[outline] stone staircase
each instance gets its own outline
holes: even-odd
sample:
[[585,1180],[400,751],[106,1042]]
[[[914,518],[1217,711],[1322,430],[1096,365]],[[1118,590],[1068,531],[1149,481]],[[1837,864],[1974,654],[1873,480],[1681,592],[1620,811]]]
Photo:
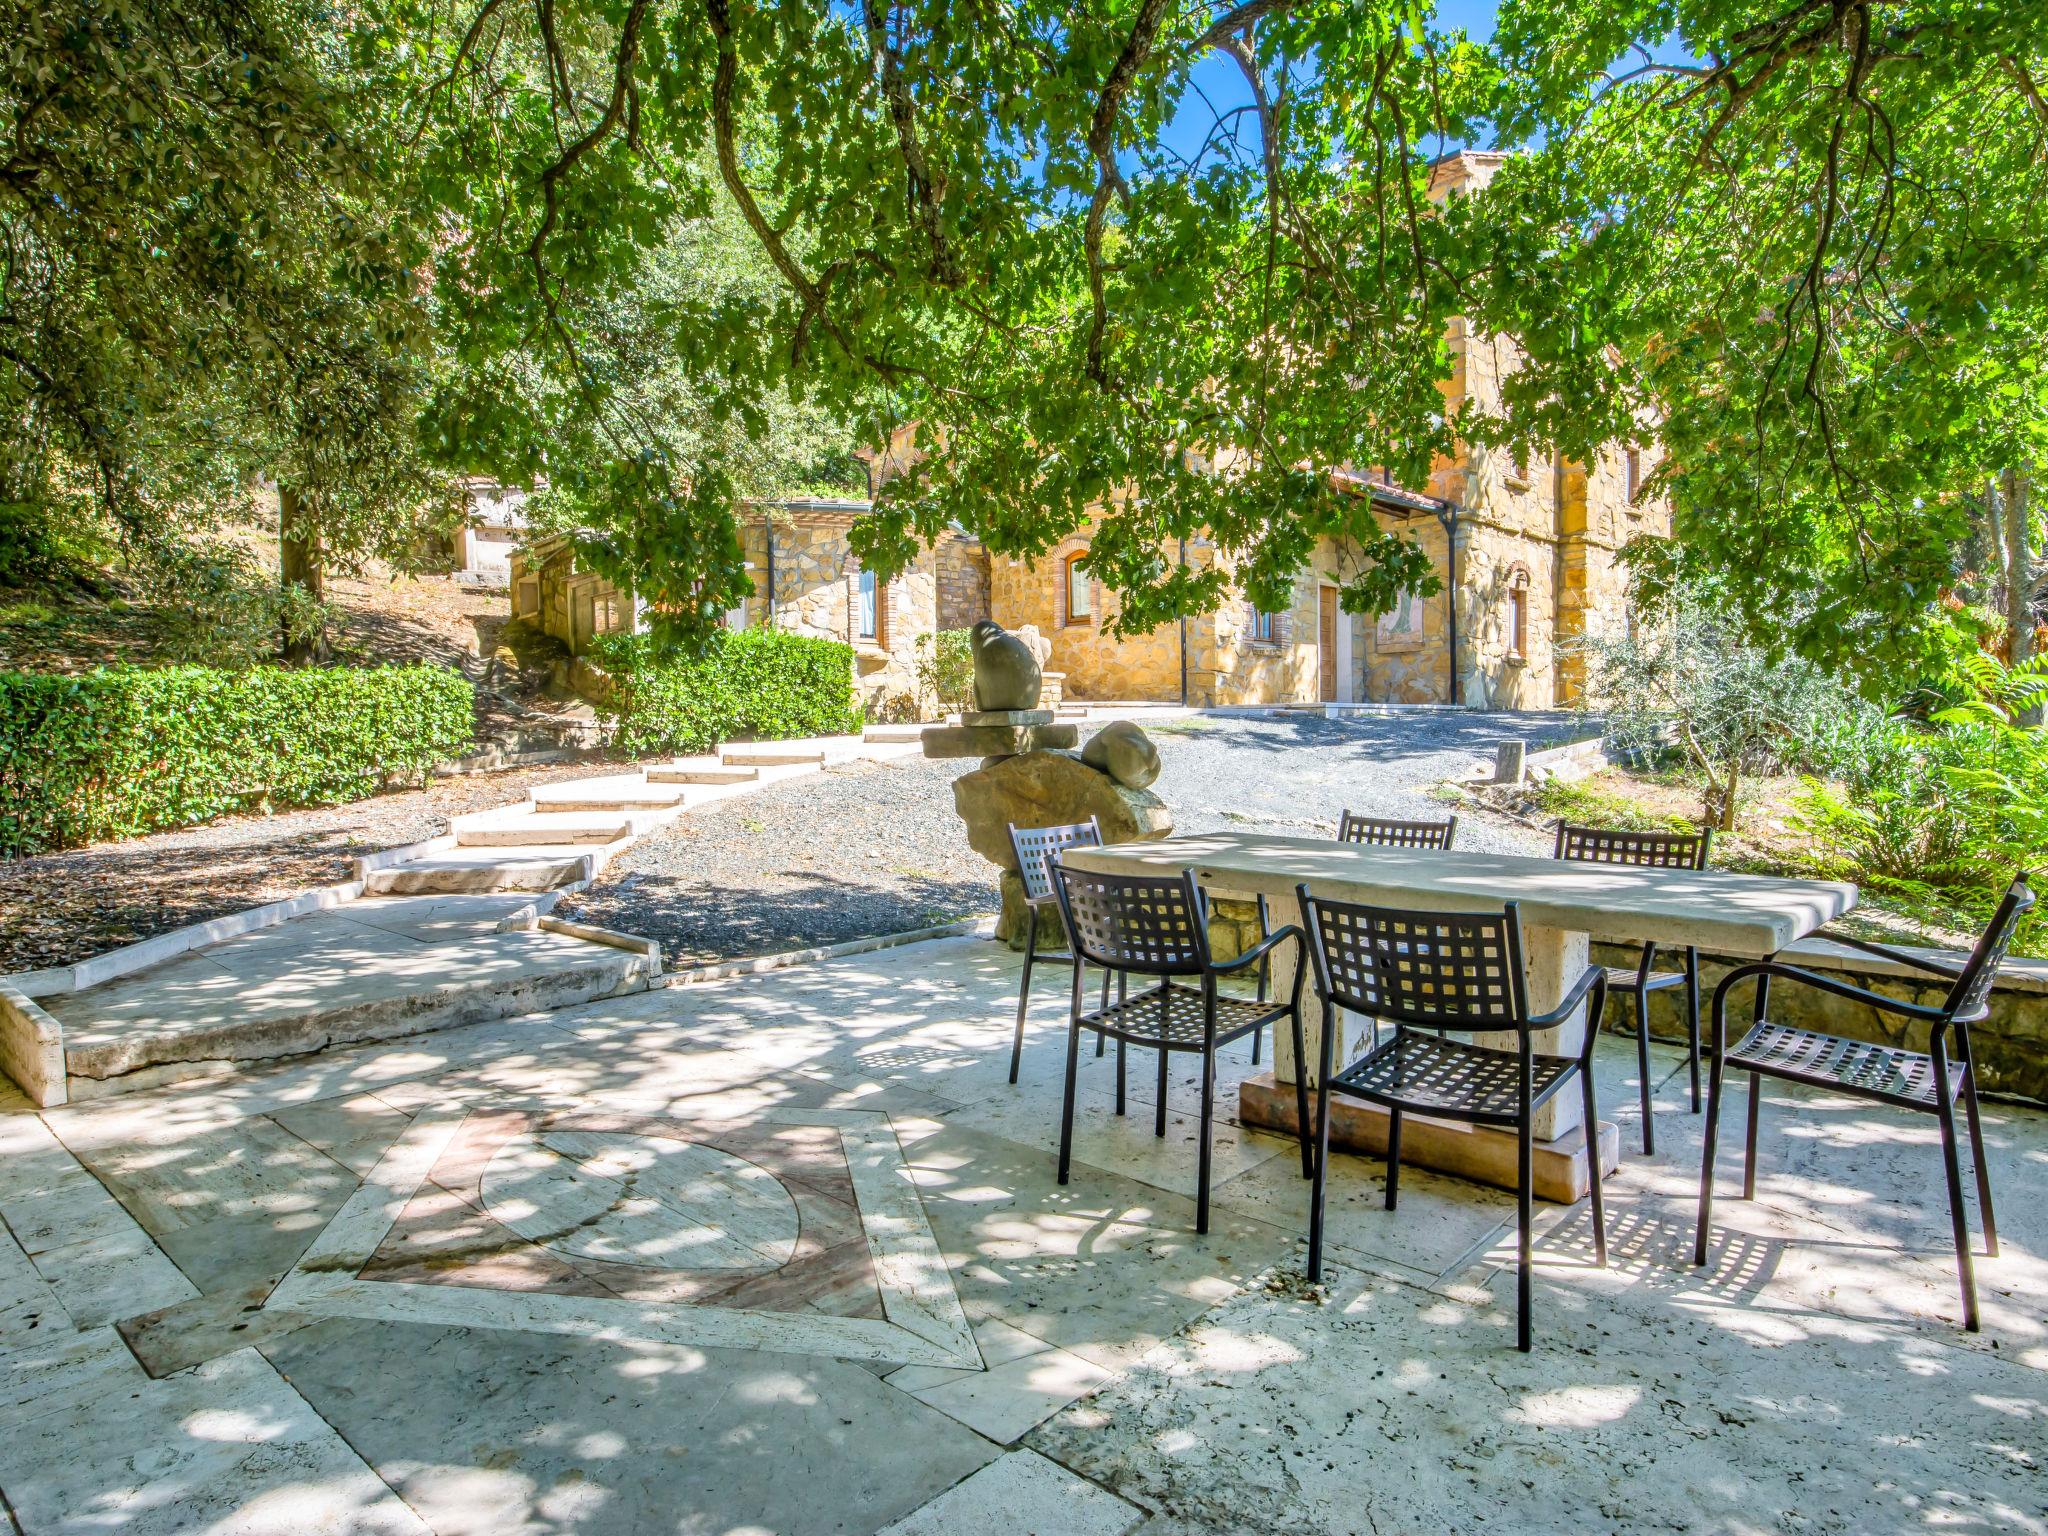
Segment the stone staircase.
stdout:
[[694,808],[853,759],[912,756],[919,748],[883,727],[880,735],[727,746],[714,753],[537,787],[524,802],[455,818],[444,837],[359,859],[359,880],[166,935],[62,969],[0,978],[0,1067],[43,1105],[189,1079],[228,1075],[272,1059],[572,1005],[645,989],[662,976],[658,944],[555,919],[548,912],[563,893],[589,881],[633,842]]

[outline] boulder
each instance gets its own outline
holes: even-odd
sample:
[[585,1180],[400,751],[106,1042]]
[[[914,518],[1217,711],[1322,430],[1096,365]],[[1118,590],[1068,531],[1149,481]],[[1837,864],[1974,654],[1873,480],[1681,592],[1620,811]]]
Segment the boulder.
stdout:
[[1006,756],[1044,749],[1070,749],[1078,743],[1078,725],[1067,723],[1020,726],[991,725],[929,726],[921,732],[921,751],[927,759],[989,758]]
[[1030,650],[1042,673],[1052,654],[1052,643],[1034,623],[1020,626],[1011,633]]
[[981,620],[970,631],[970,646],[974,670],[976,711],[1027,711],[1039,708],[1042,680],[1040,662],[1028,645],[990,620]]
[[993,762],[954,780],[955,808],[966,825],[971,848],[1007,871],[1017,867],[1007,831],[1011,824],[1034,827],[1077,823],[1096,817],[1106,844],[1162,838],[1172,833],[1172,815],[1161,799],[1147,790],[1124,787],[1067,752],[1033,750]]
[[1093,736],[1081,750],[1081,761],[1107,774],[1119,784],[1135,790],[1144,790],[1156,780],[1160,772],[1160,758],[1157,748],[1139,727],[1129,721],[1112,721]]

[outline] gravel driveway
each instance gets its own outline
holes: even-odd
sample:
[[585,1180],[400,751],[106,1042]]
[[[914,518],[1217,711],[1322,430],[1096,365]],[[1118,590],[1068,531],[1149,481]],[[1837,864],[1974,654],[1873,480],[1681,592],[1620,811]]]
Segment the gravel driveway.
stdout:
[[[911,759],[864,761],[793,780],[689,814],[622,855],[592,889],[563,901],[562,914],[660,940],[669,965],[688,965],[911,930],[995,909],[995,868],[969,850],[952,804],[951,781],[979,764]],[[1432,785],[1490,763],[1495,741],[1512,735],[1535,743],[1568,736],[1569,717],[1535,714],[1417,715],[1355,719],[1191,717],[1148,728],[1162,753],[1159,792],[1183,831],[1250,830],[1329,834],[1345,808],[1391,817],[1442,818],[1447,809],[1427,793]],[[1540,834],[1472,818],[1460,825],[1459,847],[1531,854],[1548,851]]]

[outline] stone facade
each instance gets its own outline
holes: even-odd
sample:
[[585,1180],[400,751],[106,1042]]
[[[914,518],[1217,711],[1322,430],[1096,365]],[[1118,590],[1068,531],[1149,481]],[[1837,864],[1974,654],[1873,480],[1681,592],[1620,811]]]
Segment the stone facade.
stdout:
[[[750,509],[742,519],[742,542],[756,594],[728,617],[735,628],[758,622],[842,641],[854,647],[856,691],[873,719],[910,719],[918,714],[916,671],[918,638],[936,629],[967,627],[986,614],[986,557],[977,541],[963,534],[949,534],[934,548],[922,549],[912,565],[865,600],[860,564],[848,544],[852,528],[872,507],[867,501],[789,501]],[[974,612],[979,593],[983,611]]]
[[513,618],[527,620],[580,656],[596,635],[632,628],[636,618],[632,594],[615,587],[601,576],[578,567],[573,546],[563,537],[551,537],[514,550],[509,561],[509,586]]

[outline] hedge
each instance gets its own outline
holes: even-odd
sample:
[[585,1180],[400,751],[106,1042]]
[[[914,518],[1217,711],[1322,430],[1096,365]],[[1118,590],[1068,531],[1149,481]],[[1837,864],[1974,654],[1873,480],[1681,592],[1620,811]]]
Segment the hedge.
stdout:
[[291,670],[267,667],[232,671],[196,666],[103,668],[80,675],[0,673],[0,856],[14,856],[199,822],[265,800],[276,806],[330,803],[371,795],[392,780],[420,779],[432,765],[464,750],[472,740],[474,692],[462,674],[439,666]]
[[610,688],[598,710],[613,725],[613,746],[629,756],[707,751],[721,741],[853,733],[862,729],[865,714],[853,695],[852,647],[835,641],[771,628],[718,633],[704,655],[694,657],[661,647],[651,636],[607,635],[595,642],[588,658],[608,675]]

